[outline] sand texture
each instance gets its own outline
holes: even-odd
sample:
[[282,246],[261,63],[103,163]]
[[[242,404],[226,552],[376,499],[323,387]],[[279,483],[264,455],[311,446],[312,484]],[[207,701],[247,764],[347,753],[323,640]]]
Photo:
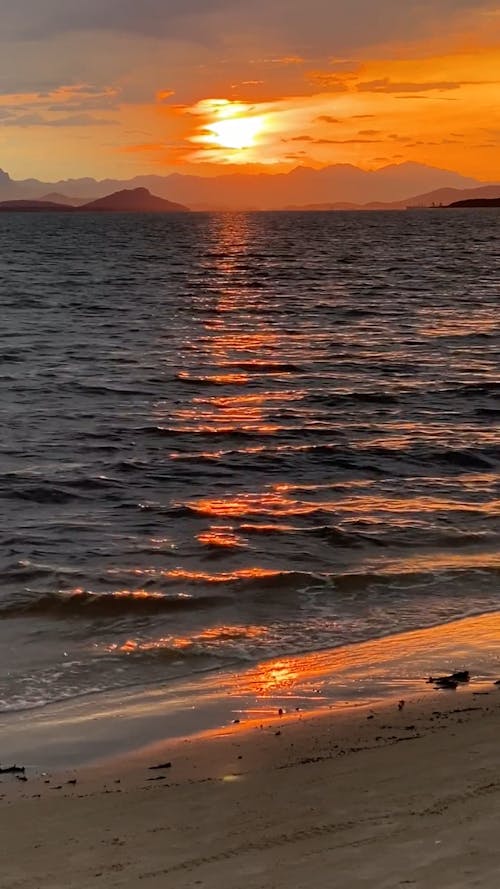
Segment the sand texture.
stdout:
[[[321,887],[386,889],[407,886],[423,889],[463,889],[500,886],[500,776],[498,755],[500,730],[500,690],[493,686],[486,695],[464,689],[407,700],[401,711],[396,701],[374,710],[362,708],[341,718],[331,714],[302,719],[286,714],[260,727],[235,726],[224,733],[146,750],[136,757],[110,761],[98,769],[20,780],[15,776],[2,776],[0,787],[1,889],[86,889],[91,886],[155,889],[202,887],[208,889],[303,889]],[[168,768],[151,770],[149,766],[171,764]]]

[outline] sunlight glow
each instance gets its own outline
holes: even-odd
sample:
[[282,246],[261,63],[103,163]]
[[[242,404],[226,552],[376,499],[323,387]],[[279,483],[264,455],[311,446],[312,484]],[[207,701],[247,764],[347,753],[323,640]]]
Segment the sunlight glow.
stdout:
[[270,124],[269,115],[263,113],[263,109],[245,103],[223,99],[205,99],[188,108],[187,113],[199,116],[201,120],[195,133],[189,137],[190,141],[203,147],[193,154],[193,158],[214,159],[220,163],[246,163],[253,157],[252,150],[261,146],[263,140],[256,138],[269,130]]
[[249,117],[247,118],[237,117],[215,121],[207,126],[208,132],[212,135],[214,140],[220,147],[234,149],[243,149],[251,147],[255,144],[255,138],[262,129],[263,123],[262,117]]

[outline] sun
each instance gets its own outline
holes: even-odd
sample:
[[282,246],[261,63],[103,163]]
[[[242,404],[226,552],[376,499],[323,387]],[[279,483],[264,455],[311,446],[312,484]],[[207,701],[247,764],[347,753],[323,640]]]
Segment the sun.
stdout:
[[255,138],[262,129],[262,118],[258,117],[233,117],[219,120],[209,124],[206,128],[211,137],[221,148],[236,149],[243,149],[252,147],[255,143]]

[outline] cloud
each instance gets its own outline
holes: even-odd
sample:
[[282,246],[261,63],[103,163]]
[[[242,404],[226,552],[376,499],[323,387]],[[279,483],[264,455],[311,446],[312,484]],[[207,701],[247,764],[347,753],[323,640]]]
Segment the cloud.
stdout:
[[156,96],[156,100],[160,103],[164,102],[170,98],[175,95],[175,91],[171,89],[162,89],[157,91]]
[[246,87],[253,87],[260,86],[264,85],[265,81],[263,80],[252,79],[250,80],[245,80],[235,83],[231,83],[231,90],[235,90],[240,89]]
[[98,87],[86,84],[67,85],[56,84],[49,88],[39,87],[13,93],[6,90],[0,92],[0,105],[11,104],[19,110],[21,106],[42,108],[46,111],[63,112],[87,112],[93,110],[104,110],[115,109],[119,107],[118,98],[120,90],[110,87]]
[[157,142],[151,142],[147,143],[142,143],[120,146],[119,151],[126,153],[144,153],[164,151],[167,147],[165,143]]
[[316,121],[325,123],[330,124],[336,124],[341,123],[339,119],[330,115],[321,115],[316,118]]
[[95,117],[89,114],[69,115],[56,118],[47,118],[37,112],[24,114],[17,116],[12,116],[0,121],[0,126],[17,127],[76,127],[99,126],[112,126],[117,125],[117,121]]
[[351,138],[345,139],[317,139],[313,140],[316,145],[344,145],[367,144],[378,144],[385,141],[384,139]]
[[283,56],[285,57],[272,58],[266,61],[272,64],[283,65],[287,66],[290,65],[300,65],[305,63],[305,59],[300,56]]
[[308,80],[313,84],[331,92],[347,92],[352,89],[357,75],[353,72],[343,74],[339,74],[335,72],[316,70],[308,72]]
[[466,86],[479,86],[488,85],[495,82],[489,81],[456,80],[400,81],[393,81],[388,77],[377,78],[370,81],[359,80],[359,72],[348,72],[341,74],[335,72],[315,70],[308,73],[308,79],[313,83],[330,92],[336,92],[340,93],[349,92],[395,94],[408,94],[438,91],[444,92],[457,90]]
[[464,86],[475,85],[483,85],[488,82],[482,81],[433,81],[411,82],[394,82],[387,78],[383,78],[376,80],[357,83],[355,88],[359,92],[392,93],[416,93],[434,91],[444,91],[457,90]]
[[184,39],[221,44],[229,34],[241,35],[244,29],[250,34],[283,36],[285,44],[291,42],[296,47],[293,53],[283,54],[283,60],[301,57],[297,47],[321,46],[329,56],[345,58],[351,48],[385,42],[390,39],[412,39],[432,32],[437,22],[451,24],[452,17],[473,13],[491,13],[491,0],[440,0],[439,4],[426,0],[408,0],[403,4],[398,0],[335,0],[311,0],[305,5],[302,0],[256,0],[249,5],[246,0],[140,0],[61,0],[16,0],[2,10],[2,32],[5,40],[41,40],[72,32],[111,32],[145,36],[157,39]]
[[[371,139],[355,137],[343,139],[315,138],[309,135],[303,135],[289,138],[282,138],[281,141],[286,143],[295,142],[306,142],[313,145],[338,145],[361,144],[375,144],[386,140],[384,139]],[[375,131],[369,131],[374,134],[375,134]]]
[[47,106],[48,111],[82,112],[110,110],[118,110],[120,106],[120,90],[112,87],[99,87],[87,85],[81,85],[77,87],[61,86],[46,95],[39,93],[39,99],[49,98],[53,103]]

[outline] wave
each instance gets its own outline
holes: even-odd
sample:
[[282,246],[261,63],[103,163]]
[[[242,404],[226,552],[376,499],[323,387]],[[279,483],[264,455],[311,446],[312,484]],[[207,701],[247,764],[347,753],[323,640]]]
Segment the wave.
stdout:
[[252,361],[228,361],[220,365],[221,369],[229,368],[241,370],[248,372],[261,373],[304,373],[304,368],[297,364],[286,362],[270,362],[258,360]]
[[384,391],[370,391],[354,390],[349,392],[341,391],[333,394],[329,393],[325,395],[321,394],[315,393],[313,397],[315,404],[331,407],[338,407],[339,402],[370,403],[379,404],[398,404],[401,397],[407,394],[406,390],[402,390],[395,393],[391,393]]
[[166,427],[155,425],[145,425],[147,426],[137,427],[132,430],[135,435],[152,435],[171,438],[184,437],[188,436],[210,438],[226,438],[247,440],[259,440],[263,438],[277,438],[275,429],[271,429],[267,430],[257,427],[252,431],[231,426],[211,427],[200,425],[199,429],[194,426],[190,427]]
[[220,606],[227,602],[227,598],[223,596],[207,596],[193,597],[185,595],[172,595],[142,591],[122,591],[107,593],[95,593],[82,590],[66,593],[42,593],[38,595],[22,595],[11,598],[0,604],[0,619],[19,617],[44,616],[60,618],[86,616],[112,617],[129,613],[138,614],[149,614],[208,609]]
[[217,575],[173,571],[170,578],[162,577],[164,582],[181,580],[185,583],[223,588],[223,593],[201,595],[125,590],[97,593],[80,589],[69,592],[48,592],[38,593],[31,591],[9,597],[0,604],[0,619],[40,616],[56,618],[100,617],[105,618],[128,614],[141,615],[209,610],[235,604],[239,595],[264,597],[269,605],[273,594],[278,594],[277,602],[281,600],[283,594],[305,594],[309,590],[330,590],[332,594],[357,594],[380,588],[395,589],[418,584],[422,596],[429,581],[445,575],[448,582],[451,576],[457,579],[469,574],[497,577],[500,571],[499,565],[491,562],[485,553],[483,562],[480,557],[474,557],[469,565],[466,559],[461,565],[454,564],[454,558],[433,561],[432,555],[427,563],[403,566],[399,570],[397,565],[366,571],[344,573],[292,571],[261,572],[257,569]]
[[490,381],[488,382],[475,382],[451,384],[445,386],[434,391],[441,393],[445,393],[455,395],[497,397],[500,393],[500,381]]
[[479,407],[475,409],[475,414],[479,416],[494,417],[500,417],[500,408],[496,407]]
[[40,504],[67,504],[74,500],[87,500],[92,497],[94,493],[107,489],[114,488],[123,484],[120,480],[106,477],[93,477],[89,476],[75,479],[66,479],[60,484],[50,481],[34,484],[28,482],[18,475],[15,479],[4,478],[9,484],[7,488],[2,491],[2,496],[10,500],[19,500],[32,502]]
[[46,485],[36,485],[38,486],[12,487],[4,491],[3,495],[6,499],[30,501],[42,504],[65,504],[78,497],[77,493],[60,488]]
[[25,361],[25,355],[19,352],[5,352],[0,355],[0,364],[21,363]]
[[[495,469],[500,463],[500,445],[490,444],[474,447],[429,446],[423,442],[416,442],[405,448],[396,442],[394,446],[366,443],[362,441],[347,446],[335,441],[323,441],[338,434],[338,430],[333,428],[311,432],[305,429],[287,429],[286,439],[281,435],[221,430],[216,434],[221,438],[265,441],[260,446],[252,448],[233,446],[211,451],[198,451],[194,448],[184,452],[180,450],[171,455],[176,460],[194,460],[204,463],[218,462],[222,464],[241,459],[248,460],[248,471],[259,467],[261,461],[272,461],[279,465],[300,459],[314,458],[338,469],[368,471],[375,476],[397,472],[401,474],[410,471],[412,475],[427,475],[430,465],[445,468],[488,470]],[[196,438],[218,436],[201,431],[196,433]],[[157,434],[171,435],[171,431],[165,430]],[[175,431],[176,436],[191,434]]]

